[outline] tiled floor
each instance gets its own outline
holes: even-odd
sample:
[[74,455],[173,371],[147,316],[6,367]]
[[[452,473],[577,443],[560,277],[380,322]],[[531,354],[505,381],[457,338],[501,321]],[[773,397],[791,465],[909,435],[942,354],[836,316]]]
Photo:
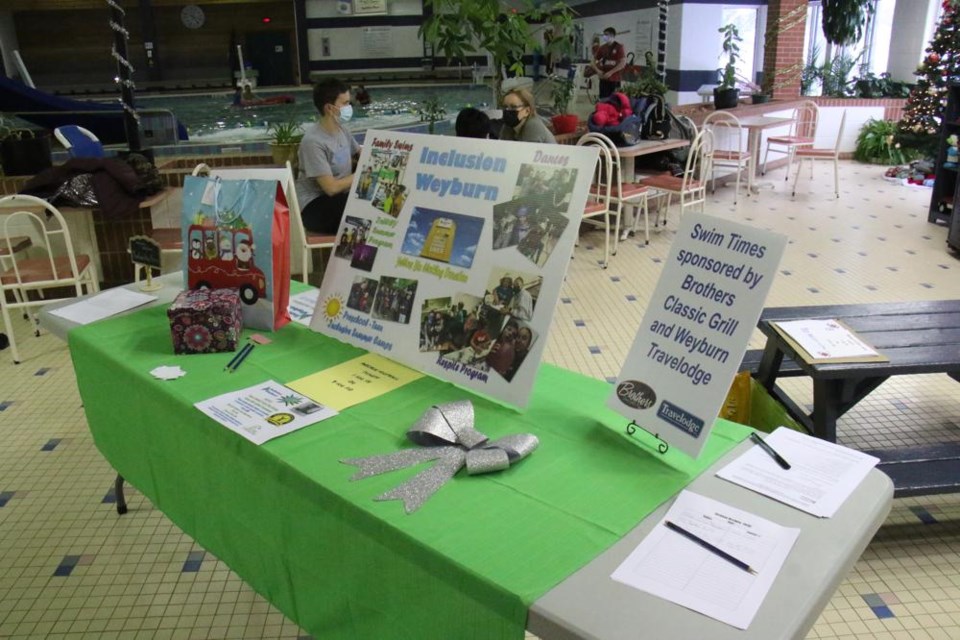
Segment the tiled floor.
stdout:
[[[93,446],[85,422],[66,345],[49,335],[34,339],[25,320],[17,322],[24,363],[14,368],[8,351],[0,352],[0,602],[0,638],[296,638],[307,634],[260,598],[219,561],[202,550],[136,493],[130,496],[131,514],[117,518],[110,490],[114,475]],[[946,228],[925,222],[929,190],[884,183],[877,167],[843,163],[841,200],[831,198],[832,177],[825,166],[812,182],[803,179],[796,201],[791,201],[779,171],[771,175],[777,186],[732,207],[732,187],[719,189],[707,212],[787,234],[791,240],[767,305],[840,303],[948,298],[960,295],[960,260],[946,251]],[[897,500],[889,518],[812,629],[810,638],[960,638],[960,496],[949,495]],[[675,216],[665,230],[654,233],[650,246],[628,240],[606,270],[599,269],[603,240],[597,231],[584,235],[571,263],[546,355],[547,360],[601,379],[616,377],[673,238]],[[866,448],[890,448],[902,443],[960,441],[960,396],[956,383],[943,376],[917,376],[888,382],[839,422],[842,442]],[[809,400],[809,391],[798,383],[793,391]]]

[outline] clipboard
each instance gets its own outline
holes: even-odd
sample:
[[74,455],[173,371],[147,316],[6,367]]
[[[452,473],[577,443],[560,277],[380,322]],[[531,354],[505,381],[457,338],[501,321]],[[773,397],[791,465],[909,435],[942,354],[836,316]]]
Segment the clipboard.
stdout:
[[[860,337],[840,319],[808,319],[782,322],[771,321],[769,325],[792,347],[799,357],[809,364],[825,364],[885,362],[890,359]],[[835,351],[838,355],[831,355],[831,351]]]

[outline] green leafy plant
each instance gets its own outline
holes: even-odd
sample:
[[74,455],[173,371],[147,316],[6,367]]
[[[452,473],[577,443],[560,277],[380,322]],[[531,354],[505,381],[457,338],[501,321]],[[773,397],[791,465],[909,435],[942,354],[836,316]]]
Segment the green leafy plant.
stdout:
[[636,80],[632,82],[623,83],[621,86],[621,91],[631,97],[636,97],[653,95],[664,96],[668,90],[667,86],[659,77],[654,66],[653,55],[651,51],[645,52],[645,64]]
[[822,64],[820,74],[822,85],[822,96],[847,97],[853,94],[853,81],[849,76],[862,54],[852,57],[842,52]]
[[800,75],[801,91],[801,95],[811,95],[816,84],[822,81],[822,70],[817,61],[820,56],[821,48],[815,43],[811,49],[808,61],[803,68]]
[[883,98],[887,97],[902,98],[908,97],[913,86],[909,83],[892,80],[889,73],[882,73],[878,76],[869,71],[854,79],[855,97],[872,98]]
[[718,69],[718,73],[720,85],[719,89],[731,89],[736,88],[737,82],[736,65],[739,58],[739,44],[742,40],[735,24],[731,23],[722,27],[718,30],[722,35],[722,46],[723,56],[727,61],[723,68]]
[[428,122],[428,132],[433,135],[436,122],[444,119],[447,114],[441,99],[437,96],[429,96],[419,106],[417,111],[421,122]]
[[[449,59],[465,61],[472,54],[489,52],[493,59],[494,67],[493,83],[496,101],[502,97],[502,71],[507,70],[518,76],[524,75],[523,55],[529,51],[538,50],[558,58],[573,51],[573,11],[563,2],[555,2],[549,5],[531,0],[513,1],[508,5],[500,0],[473,0],[469,2],[458,0],[424,0],[424,13],[429,16],[420,27],[419,35]],[[536,34],[543,29],[552,29],[553,37],[544,45],[539,44]]]
[[874,2],[870,0],[822,0],[822,29],[827,41],[833,44],[842,46],[856,43],[861,39],[868,15],[874,11]]
[[871,118],[861,128],[858,136],[854,153],[855,159],[861,162],[877,164],[892,165],[904,164],[908,159],[897,139],[897,122],[878,120]]
[[277,122],[269,124],[267,131],[272,143],[276,145],[288,145],[299,144],[303,136],[299,122],[292,121]]
[[553,75],[551,78],[552,85],[551,94],[554,109],[557,114],[567,114],[574,92],[574,82],[570,79],[566,77]]

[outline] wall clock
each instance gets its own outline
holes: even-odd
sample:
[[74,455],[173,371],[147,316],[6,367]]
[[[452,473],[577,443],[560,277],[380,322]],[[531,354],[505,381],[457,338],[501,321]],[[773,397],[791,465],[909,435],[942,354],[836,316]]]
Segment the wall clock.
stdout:
[[182,8],[180,15],[181,21],[184,26],[190,29],[199,29],[205,24],[205,15],[203,9],[196,5],[187,5]]

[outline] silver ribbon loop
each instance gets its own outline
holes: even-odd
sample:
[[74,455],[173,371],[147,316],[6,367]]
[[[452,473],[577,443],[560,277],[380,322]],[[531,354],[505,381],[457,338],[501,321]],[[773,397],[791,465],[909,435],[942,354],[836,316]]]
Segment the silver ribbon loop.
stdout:
[[340,462],[358,467],[358,471],[350,479],[357,480],[413,466],[432,460],[432,465],[409,480],[375,498],[380,501],[399,499],[403,501],[406,513],[413,513],[462,468],[466,465],[469,476],[503,470],[532,453],[539,445],[538,439],[533,434],[512,434],[490,442],[486,436],[474,428],[474,412],[470,401],[462,400],[434,406],[428,409],[407,432],[408,438],[421,447],[392,453],[362,458],[344,459]]

